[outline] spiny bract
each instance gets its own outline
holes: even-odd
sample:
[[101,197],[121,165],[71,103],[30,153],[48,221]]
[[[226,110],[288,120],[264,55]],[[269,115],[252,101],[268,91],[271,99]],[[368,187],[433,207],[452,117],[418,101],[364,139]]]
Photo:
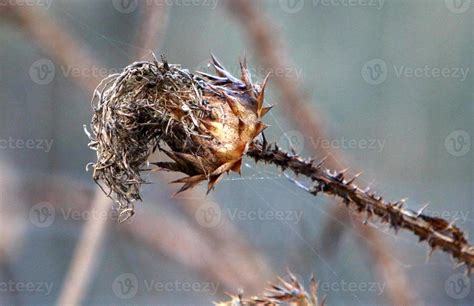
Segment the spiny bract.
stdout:
[[123,209],[130,208],[130,203],[140,198],[139,188],[144,181],[140,175],[141,171],[148,170],[148,157],[157,149],[165,153],[172,161],[161,161],[152,163],[161,169],[181,172],[189,175],[174,182],[184,184],[178,192],[189,189],[204,180],[208,180],[208,192],[212,189],[222,176],[230,171],[240,172],[242,158],[254,140],[267,126],[260,120],[272,107],[263,107],[264,92],[268,74],[261,84],[253,84],[245,60],[240,63],[241,73],[240,79],[233,76],[212,56],[211,63],[218,75],[212,75],[202,72],[191,73],[177,65],[168,64],[163,58],[162,62],[137,62],[126,67],[122,73],[109,76],[101,82],[93,99],[94,113],[91,125],[93,133],[90,145],[97,153],[97,162],[93,164],[94,171],[93,177],[98,183],[103,182]]

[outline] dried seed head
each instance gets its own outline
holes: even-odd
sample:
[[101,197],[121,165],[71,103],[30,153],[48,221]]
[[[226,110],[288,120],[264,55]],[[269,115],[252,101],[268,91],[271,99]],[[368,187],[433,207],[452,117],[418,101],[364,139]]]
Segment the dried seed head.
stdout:
[[217,76],[199,72],[193,74],[177,65],[171,65],[166,62],[137,62],[126,67],[122,73],[109,76],[101,82],[93,98],[94,112],[91,127],[93,132],[90,145],[97,153],[97,161],[93,166],[94,170],[93,177],[96,182],[103,182],[123,209],[130,209],[132,202],[140,198],[139,188],[144,181],[139,173],[147,169],[148,157],[158,148],[172,160],[153,163],[163,169],[182,172],[189,175],[174,182],[184,184],[178,192],[188,189],[204,180],[208,180],[208,193],[225,173],[231,171],[240,172],[242,158],[255,137],[261,133],[266,126],[260,119],[271,109],[263,106],[266,77],[262,84],[253,84],[245,62],[241,63],[241,79],[234,78],[212,55],[211,65],[215,68]]

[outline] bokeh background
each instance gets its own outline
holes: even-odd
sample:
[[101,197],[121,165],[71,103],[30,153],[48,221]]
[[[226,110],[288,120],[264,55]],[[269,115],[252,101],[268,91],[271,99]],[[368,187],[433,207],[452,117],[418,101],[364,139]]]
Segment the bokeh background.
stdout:
[[86,305],[205,305],[228,299],[225,293],[237,293],[240,288],[247,295],[260,293],[268,283],[292,270],[306,286],[312,273],[319,279],[319,297],[327,296],[327,305],[474,305],[473,279],[463,275],[463,268],[456,269],[448,256],[436,251],[426,263],[428,248],[409,233],[393,231],[373,220],[361,227],[364,216],[351,216],[336,199],[307,195],[276,169],[247,160],[241,177],[231,173],[207,198],[203,187],[174,197],[177,186],[168,184],[176,175],[153,172],[145,175],[152,184],[143,187],[143,202],[137,203],[135,217],[123,224],[117,224],[112,205],[98,190],[85,166],[96,158],[82,126],[90,123],[92,93],[99,80],[134,61],[152,59],[151,51],[192,70],[208,70],[209,53],[214,53],[231,73],[238,74],[238,60],[246,55],[255,82],[272,72],[266,102],[275,106],[268,118],[267,138],[301,154],[321,158],[328,156],[327,166],[340,170],[348,168],[349,175],[363,171],[358,184],[370,187],[391,201],[407,197],[407,208],[418,209],[429,203],[425,213],[455,221],[470,237],[474,235],[473,196],[473,75],[473,4],[471,0],[287,0],[277,1],[211,0],[30,0],[1,0],[0,4],[0,305],[65,305],[78,303]]

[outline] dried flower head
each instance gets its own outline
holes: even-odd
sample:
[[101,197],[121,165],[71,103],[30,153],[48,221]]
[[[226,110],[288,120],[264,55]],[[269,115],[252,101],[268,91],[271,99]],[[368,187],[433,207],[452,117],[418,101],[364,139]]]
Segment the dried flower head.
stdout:
[[149,169],[148,158],[157,149],[165,153],[171,160],[152,163],[162,169],[181,172],[189,175],[174,182],[184,184],[178,192],[191,188],[201,181],[208,180],[208,193],[224,174],[230,171],[240,172],[242,158],[253,141],[267,126],[260,120],[271,108],[263,106],[265,85],[268,75],[261,84],[253,84],[245,60],[241,64],[241,79],[232,76],[212,55],[211,65],[216,69],[216,76],[200,72],[193,74],[177,65],[168,64],[166,60],[149,62],[137,62],[126,67],[122,73],[109,76],[101,82],[93,98],[94,113],[91,125],[93,134],[91,138],[90,147],[97,151],[97,161],[93,166],[93,177],[96,182],[103,182],[108,188],[122,210],[133,213],[132,202],[140,198],[140,185],[145,182],[139,173]]
[[262,296],[257,296],[249,298],[244,298],[242,293],[235,295],[230,295],[231,299],[232,300],[215,304],[218,306],[253,306],[264,305],[269,306],[284,305],[307,306],[325,306],[325,298],[319,303],[317,292],[318,288],[318,284],[313,276],[311,277],[309,291],[308,293],[298,279],[290,272],[288,272],[289,280],[285,280],[279,277],[279,285],[270,284],[268,289],[264,292]]

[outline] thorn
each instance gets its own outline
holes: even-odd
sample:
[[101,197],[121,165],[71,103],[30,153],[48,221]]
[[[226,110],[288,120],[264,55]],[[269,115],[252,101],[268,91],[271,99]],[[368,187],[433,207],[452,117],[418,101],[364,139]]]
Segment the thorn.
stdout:
[[262,134],[262,151],[266,151],[266,150],[268,143],[265,135],[262,131],[261,136]]
[[249,90],[250,89],[252,88],[251,76],[248,70],[247,65],[247,61],[246,56],[244,56],[242,61],[240,61],[241,75],[241,79]]
[[184,183],[184,185],[176,192],[175,192],[173,196],[175,196],[182,192],[186,191],[188,189],[192,188],[197,184],[202,181],[205,180],[205,175],[201,174],[199,175],[184,177],[180,179],[170,182],[170,184],[177,183]]
[[340,182],[343,182],[344,178],[344,173],[342,172],[338,172],[340,173],[337,173],[335,177],[334,176],[335,180],[336,180]]
[[324,164],[328,157],[326,155],[316,166],[317,169],[321,168],[323,164]]
[[205,72],[200,71],[196,71],[195,73],[200,75],[212,81],[219,83],[223,83],[227,82],[227,79],[225,78],[220,77],[209,74]]
[[259,118],[262,117],[262,110],[264,99],[264,94],[266,85],[269,77],[271,73],[269,72],[264,79],[261,85],[261,88],[259,93],[257,97],[257,106],[256,108],[257,114]]
[[226,99],[226,101],[234,115],[241,117],[243,114],[242,110],[240,108],[240,104],[236,98],[232,96],[225,92],[224,91],[224,95]]
[[459,219],[460,218],[456,218],[450,222],[447,227],[448,228],[452,229],[454,225]]
[[356,174],[352,177],[353,178],[349,180],[346,184],[346,185],[350,185],[363,173],[361,172],[360,172]]
[[427,203],[417,211],[417,213],[416,217],[419,217],[423,212],[430,204],[431,203]]
[[211,55],[212,63],[215,69],[217,74],[221,77],[225,77],[226,78],[230,81],[234,83],[241,83],[240,81],[233,76],[227,71],[225,69],[222,65],[211,52]]
[[259,135],[262,131],[269,127],[269,125],[267,125],[264,123],[260,121],[256,123],[255,127],[256,131],[255,132],[255,136]]
[[240,159],[233,164],[231,170],[238,173],[240,176],[241,174],[241,168],[242,162],[242,158]]
[[263,107],[261,110],[260,117],[262,117],[266,115],[274,106],[275,105],[271,105],[267,107]]

